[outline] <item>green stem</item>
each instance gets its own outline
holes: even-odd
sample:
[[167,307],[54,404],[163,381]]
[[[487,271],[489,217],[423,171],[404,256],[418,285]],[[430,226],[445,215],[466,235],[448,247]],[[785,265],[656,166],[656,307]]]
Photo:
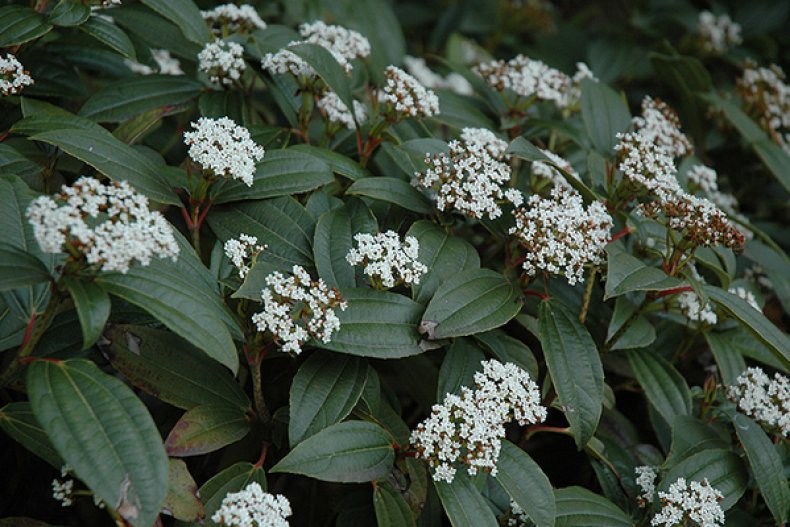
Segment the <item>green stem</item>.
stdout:
[[200,244],[200,226],[199,219],[200,205],[198,204],[193,207],[191,214],[191,218],[192,224],[191,229],[191,238],[192,244],[199,257],[201,253]]
[[262,390],[262,377],[261,368],[263,353],[259,351],[256,357],[254,357],[250,365],[253,383],[254,402],[258,416],[263,423],[268,423],[271,419],[271,415],[265,403]]
[[597,266],[593,266],[588,277],[582,304],[581,310],[579,316],[579,320],[583,325],[586,321],[587,315],[590,303],[596,275],[598,270]]

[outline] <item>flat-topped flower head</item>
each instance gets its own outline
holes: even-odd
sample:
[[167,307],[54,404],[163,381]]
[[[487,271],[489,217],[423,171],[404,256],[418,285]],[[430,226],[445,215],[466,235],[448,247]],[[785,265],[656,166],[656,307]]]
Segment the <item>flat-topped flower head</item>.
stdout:
[[106,185],[94,178],[81,177],[71,187],[63,186],[60,194],[53,196],[40,196],[31,202],[25,214],[33,228],[34,235],[42,251],[50,253],[67,253],[72,258],[80,260],[103,271],[118,271],[126,274],[132,264],[147,266],[154,257],[177,259],[179,248],[173,234],[173,229],[161,213],[148,210],[148,199],[134,190],[127,182],[113,182]]
[[651,527],[674,527],[681,525],[692,527],[717,527],[724,526],[725,516],[719,504],[723,499],[723,494],[711,485],[707,479],[687,482],[684,478],[680,478],[671,484],[667,492],[659,491],[658,496],[662,506],[660,511],[651,519]]
[[243,58],[244,49],[242,45],[235,42],[221,40],[217,40],[212,42],[207,43],[198,55],[198,69],[207,74],[211,82],[229,86],[240,80],[243,73],[246,69],[246,64]]
[[365,122],[367,118],[367,107],[358,101],[353,101],[354,112],[353,116],[346,105],[334,91],[328,90],[318,100],[317,105],[326,115],[327,120],[331,123],[336,123],[348,129],[355,129],[354,117],[356,117],[357,122],[361,124]]
[[717,315],[710,302],[706,302],[702,304],[701,300],[695,292],[691,291],[684,291],[677,296],[678,305],[681,311],[690,321],[711,325],[715,325],[718,320]]
[[690,139],[680,130],[680,121],[676,112],[663,101],[646,96],[642,102],[642,111],[641,116],[634,117],[632,121],[635,129],[645,140],[650,141],[662,148],[674,157],[681,157],[691,152],[693,148]]
[[727,14],[719,15],[715,15],[709,11],[703,11],[699,13],[697,29],[700,39],[700,43],[703,50],[709,53],[719,55],[725,53],[729,48],[737,46],[742,43],[741,30],[741,26],[733,21]]
[[215,35],[222,36],[224,28],[230,33],[249,33],[256,30],[263,29],[267,27],[265,23],[252,5],[246,4],[239,6],[232,4],[222,4],[210,10],[205,10],[201,11],[201,15]]
[[[327,49],[348,74],[354,70],[351,61],[356,58],[364,59],[370,55],[371,50],[369,40],[358,32],[335,25],[328,25],[321,21],[302,24],[298,30],[305,40],[289,42],[288,46],[304,43],[317,44]],[[297,77],[313,77],[317,74],[314,69],[298,56],[287,48],[283,48],[275,53],[266,53],[262,59],[262,67],[272,74],[281,74],[290,73]]]
[[189,147],[188,152],[189,157],[211,176],[222,177],[241,180],[248,186],[252,186],[256,169],[255,164],[264,158],[264,148],[258,145],[251,139],[249,130],[237,124],[231,119],[227,117],[216,119],[202,117],[198,121],[191,123],[193,130],[184,134],[184,142]]
[[424,59],[406,55],[403,60],[404,65],[409,74],[415,77],[419,83],[427,88],[436,89],[448,89],[460,95],[472,95],[474,91],[472,86],[462,75],[452,72],[445,77],[431,70]]
[[621,171],[625,179],[637,190],[655,195],[661,200],[673,196],[682,191],[677,179],[677,171],[672,156],[662,147],[656,144],[650,136],[637,132],[617,133],[618,144],[614,148],[617,154],[617,169]]
[[252,482],[239,492],[228,492],[223,499],[220,506],[211,518],[212,522],[217,523],[225,527],[288,527],[287,518],[293,514],[289,500],[284,496],[265,493],[258,482]]
[[790,436],[790,378],[775,372],[773,379],[761,369],[756,367],[751,367],[744,371],[736,380],[735,384],[727,388],[727,396],[738,405],[740,411],[756,420],[763,427],[786,438]]
[[[536,176],[551,181],[552,185],[563,187],[568,189],[572,188],[564,176],[558,169],[547,162],[539,161],[533,161],[531,167],[532,174]],[[560,156],[546,149],[539,149],[543,154],[550,159],[552,163],[563,170],[572,177],[578,180],[580,178],[578,173],[568,161]]]
[[450,153],[426,154],[427,171],[415,174],[417,185],[435,191],[436,207],[442,211],[455,211],[477,219],[485,218],[494,219],[502,215],[502,204],[520,205],[524,199],[518,190],[508,187],[512,173],[504,153],[508,144],[497,137],[489,130],[476,128],[464,128],[460,140],[450,141]]
[[647,465],[635,467],[635,482],[641,488],[640,493],[637,498],[640,507],[645,507],[652,503],[655,497],[655,482],[658,476],[656,466]]
[[238,270],[239,277],[243,280],[246,276],[260,253],[266,249],[266,245],[258,244],[258,238],[243,233],[239,235],[238,239],[234,238],[228,239],[224,244],[224,251],[227,257]]
[[417,450],[418,456],[426,460],[433,470],[433,480],[452,482],[459,465],[465,465],[469,474],[474,476],[481,469],[496,476],[498,457],[505,434],[505,424],[514,419],[523,425],[541,422],[546,418],[546,409],[540,403],[540,395],[538,387],[525,371],[511,363],[503,364],[493,359],[482,363],[484,370],[475,374],[475,389],[463,386],[459,395],[447,394],[441,404],[435,404],[429,417],[418,425],[411,435],[410,442]]
[[584,265],[597,265],[603,263],[604,249],[609,240],[609,234],[613,221],[602,202],[595,201],[585,208],[581,195],[575,191],[562,187],[555,186],[551,192],[551,197],[547,199],[534,194],[530,197],[523,208],[519,208],[514,211],[516,225],[510,229],[509,233],[514,236],[526,250],[523,268],[527,275],[534,276],[541,271],[564,276],[571,286],[584,281]]
[[294,264],[291,276],[286,276],[279,272],[274,272],[265,278],[267,286],[261,292],[263,311],[252,316],[252,321],[256,324],[258,331],[271,333],[276,344],[285,352],[301,353],[303,344],[311,338],[327,343],[331,341],[331,337],[340,327],[340,322],[335,313],[335,307],[343,310],[347,309],[347,304],[336,290],[328,288],[323,280],[313,281],[306,269]]
[[4,96],[17,94],[26,86],[34,85],[34,81],[29,73],[13,54],[8,53],[4,56],[0,56],[0,93]]
[[354,236],[357,247],[350,250],[346,257],[351,266],[364,265],[364,271],[374,284],[380,283],[384,288],[390,288],[402,283],[407,285],[418,284],[422,275],[428,271],[427,267],[418,260],[419,246],[417,239],[407,235],[402,243],[396,231],[389,230],[375,235],[364,233],[359,233]]
[[144,75],[150,75],[156,73],[167,75],[179,76],[184,74],[181,68],[180,61],[172,56],[168,50],[162,49],[150,49],[151,55],[157,64],[158,71],[145,64],[143,64],[127,59],[123,61],[133,73]]
[[736,80],[736,89],[743,100],[747,113],[756,120],[765,131],[771,136],[772,140],[781,146],[790,153],[790,85],[786,84],[786,75],[780,66],[772,64],[768,68],[760,67],[750,59],[744,63],[742,76]]
[[400,121],[409,117],[420,119],[430,117],[439,114],[439,99],[435,93],[418,82],[416,78],[401,69],[394,66],[388,66],[385,71],[385,84],[378,94],[379,102],[383,106],[382,113],[394,121]]

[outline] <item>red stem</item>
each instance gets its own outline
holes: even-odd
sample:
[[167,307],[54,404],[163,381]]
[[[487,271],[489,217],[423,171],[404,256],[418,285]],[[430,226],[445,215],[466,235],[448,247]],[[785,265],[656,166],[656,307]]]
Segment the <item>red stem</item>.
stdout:
[[31,337],[33,328],[34,328],[37,317],[37,313],[34,311],[31,315],[30,320],[26,327],[24,335],[23,340],[20,346],[19,351],[20,352],[22,351],[29,341]]
[[682,287],[673,288],[661,291],[655,295],[659,298],[667,296],[684,292],[692,291],[693,290],[691,286],[680,286]]
[[254,466],[256,468],[261,468],[263,465],[267,456],[270,445],[269,443],[264,441],[262,444],[262,450],[260,456],[258,460]]
[[612,243],[623,237],[633,231],[630,227],[625,227],[625,228],[618,232],[614,235],[612,237],[609,241],[608,243]]
[[181,209],[182,215],[186,222],[188,229],[191,230],[195,227],[186,209],[186,207],[182,207]]
[[523,294],[526,296],[534,296],[539,298],[543,301],[549,300],[548,299],[548,295],[545,294],[538,291],[526,289],[527,290],[523,290]]
[[197,222],[197,228],[200,228],[205,217],[207,213],[210,209],[212,205],[212,201],[208,200],[206,207],[200,215]]

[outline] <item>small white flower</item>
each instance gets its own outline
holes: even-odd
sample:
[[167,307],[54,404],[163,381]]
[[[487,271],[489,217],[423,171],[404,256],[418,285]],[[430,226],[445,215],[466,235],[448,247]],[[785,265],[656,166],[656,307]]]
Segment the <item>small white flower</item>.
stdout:
[[239,6],[232,4],[225,4],[215,7],[214,9],[201,11],[202,16],[216,36],[221,36],[223,27],[227,27],[228,31],[232,33],[237,32],[242,32],[247,33],[259,29],[266,29],[266,25],[252,5],[246,4]]
[[264,310],[252,316],[252,320],[256,325],[259,332],[270,332],[282,351],[299,354],[302,350],[301,346],[311,337],[324,343],[330,342],[332,336],[340,327],[340,322],[336,315],[334,308],[347,309],[347,304],[336,290],[327,288],[323,280],[313,281],[305,269],[295,264],[292,269],[293,275],[287,277],[279,272],[274,272],[266,277],[267,287],[260,291]]
[[443,402],[433,406],[430,416],[418,425],[411,435],[410,442],[416,448],[419,457],[425,459],[433,470],[433,480],[452,482],[459,463],[465,465],[469,474],[474,476],[481,469],[496,476],[498,459],[502,440],[505,436],[505,424],[514,419],[522,425],[542,422],[546,416],[546,408],[541,405],[539,389],[528,373],[512,363],[502,363],[492,359],[482,363],[483,369],[474,375],[475,389],[463,387],[460,395],[447,394]]
[[677,302],[682,313],[691,321],[703,323],[710,325],[715,325],[718,320],[717,315],[710,302],[701,305],[699,297],[692,291],[685,291],[677,296]]
[[790,437],[790,378],[777,373],[771,379],[761,368],[751,367],[744,371],[736,380],[736,384],[727,388],[727,396],[738,405],[739,410],[758,421],[762,426],[785,437]]
[[34,81],[28,72],[13,54],[8,53],[4,56],[0,56],[0,93],[4,96],[17,94],[26,86],[34,85]]
[[354,237],[358,247],[350,250],[346,257],[350,265],[363,265],[365,274],[374,280],[380,281],[384,287],[391,288],[399,283],[403,283],[408,285],[419,284],[420,278],[428,270],[426,266],[418,261],[419,244],[416,238],[408,235],[402,243],[396,231],[389,230],[375,235],[364,233],[358,233]]
[[[346,128],[351,129],[355,128],[354,118],[348,108],[334,91],[328,90],[317,102],[318,107],[326,113],[327,118],[330,122],[340,124]],[[364,123],[367,118],[367,108],[357,100],[353,101],[354,112],[357,122]]]
[[753,293],[744,287],[738,286],[740,287],[730,287],[728,292],[736,295],[747,302],[748,304],[756,310],[762,312],[762,309],[759,305]]
[[37,241],[42,251],[51,253],[66,252],[73,255],[77,254],[89,264],[98,266],[100,270],[126,273],[135,261],[144,266],[148,265],[153,257],[177,259],[179,248],[175,240],[171,226],[160,212],[148,210],[148,198],[136,192],[126,181],[105,185],[93,178],[81,177],[71,187],[63,186],[60,194],[54,197],[41,196],[32,201],[26,213]]
[[636,480],[635,480],[636,484],[640,487],[641,491],[638,497],[640,507],[645,507],[653,502],[655,495],[655,482],[658,476],[656,467],[648,465],[635,467]]
[[[181,69],[179,60],[171,56],[169,51],[164,49],[151,49],[151,54],[158,67],[158,73],[165,75],[172,75],[174,76],[183,75],[184,73]],[[147,65],[143,64],[127,59],[123,60],[133,73],[144,75],[150,75],[157,72],[157,71]]]
[[510,505],[510,517],[507,522],[507,527],[526,527],[533,524],[529,516],[524,509],[519,506],[515,501],[511,500]]
[[243,281],[257,257],[262,251],[266,249],[266,245],[259,245],[257,237],[241,233],[238,239],[232,238],[227,240],[224,244],[224,250],[226,255],[238,270],[239,276]]
[[243,59],[244,47],[237,43],[229,41],[218,40],[207,43],[197,56],[199,64],[198,69],[208,75],[211,82],[226,85],[231,85],[235,82],[241,79],[242,74],[246,69],[246,64]]
[[385,71],[386,82],[378,96],[379,102],[385,106],[383,113],[390,118],[396,121],[400,121],[407,117],[422,118],[430,117],[439,114],[439,99],[435,93],[418,82],[416,78],[401,69],[394,66],[388,66]]
[[239,492],[230,492],[224,497],[220,506],[211,518],[212,522],[218,523],[226,527],[288,527],[287,517],[291,516],[292,512],[290,503],[285,496],[266,493],[257,482],[252,482]]
[[495,219],[502,214],[501,204],[509,203],[518,207],[523,201],[523,197],[519,191],[507,186],[511,179],[511,169],[504,154],[508,144],[488,130],[477,128],[463,128],[460,141],[450,141],[450,154],[426,155],[425,163],[428,167],[425,172],[415,174],[417,184],[425,188],[432,189],[436,194],[436,205],[439,210],[454,210],[474,218],[484,218]]
[[727,14],[717,16],[709,11],[703,11],[699,14],[697,30],[700,36],[703,49],[709,53],[718,54],[723,54],[730,48],[738,45],[742,43],[741,30],[741,26],[733,21]]
[[618,155],[618,163],[617,167],[623,174],[624,178],[637,188],[657,196],[660,200],[669,198],[676,195],[682,191],[676,177],[677,171],[673,159],[666,149],[656,144],[649,135],[637,132],[617,133],[619,141],[614,148]]
[[216,119],[202,117],[196,122],[191,123],[194,131],[184,133],[184,143],[189,146],[188,155],[195,162],[201,165],[204,171],[209,171],[216,176],[242,180],[247,186],[252,186],[256,169],[255,164],[263,159],[265,150],[251,139],[249,130],[237,124],[231,119],[227,117]]
[[[51,482],[53,499],[60,502],[62,507],[68,507],[73,504],[74,480],[72,479],[66,479],[60,480],[56,478]],[[61,469],[61,478],[66,478],[70,470],[69,465],[64,465]]]
[[473,89],[471,85],[462,75],[455,73],[451,73],[446,77],[441,76],[430,69],[423,58],[412,57],[407,55],[403,58],[404,65],[409,74],[415,77],[419,83],[427,88],[436,89],[448,89],[461,95],[469,95],[473,94]]
[[575,191],[564,187],[554,186],[549,199],[542,198],[538,195],[531,195],[524,207],[514,210],[516,225],[509,230],[510,234],[514,235],[526,250],[523,269],[530,276],[534,276],[540,271],[564,275],[570,285],[584,281],[584,266],[588,264],[598,265],[603,263],[604,248],[609,241],[609,234],[613,221],[602,202],[596,201],[585,208],[581,196]]
[[635,130],[645,140],[653,143],[675,157],[681,157],[691,152],[693,148],[690,139],[680,130],[680,122],[676,112],[660,99],[656,99],[646,96],[642,102],[642,114],[632,119]]
[[[723,494],[715,488],[705,478],[701,482],[693,481],[687,483],[683,477],[671,484],[667,492],[660,491],[658,495],[663,507],[651,520],[651,527],[674,527],[678,525],[693,525],[700,527],[718,527],[724,525],[725,517],[719,503],[723,498]],[[691,524],[687,522],[695,522]]]
[[695,165],[688,171],[687,175],[689,182],[694,184],[699,189],[709,194],[719,190],[718,183],[718,177],[717,172],[713,169],[704,165]]
[[772,64],[767,68],[758,66],[752,60],[748,60],[744,63],[742,76],[736,80],[736,88],[744,103],[747,113],[754,118],[776,143],[783,147],[786,151],[790,151],[790,85],[785,83],[786,75],[780,66]]
[[[531,170],[534,175],[551,181],[555,186],[559,186],[568,189],[572,188],[562,173],[553,166],[547,162],[538,161],[534,161],[531,166]],[[580,179],[579,175],[570,163],[560,156],[546,149],[539,150],[552,161],[556,165],[576,179]]]

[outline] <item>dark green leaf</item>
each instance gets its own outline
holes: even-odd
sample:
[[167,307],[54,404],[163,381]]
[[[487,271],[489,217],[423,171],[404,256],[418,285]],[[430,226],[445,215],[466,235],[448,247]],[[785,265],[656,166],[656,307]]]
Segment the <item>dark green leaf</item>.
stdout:
[[174,426],[170,432],[165,442],[165,447],[169,456],[182,457],[200,455],[218,450],[241,439],[249,432],[250,428],[245,411],[237,406],[225,405],[203,405],[193,407],[184,414]]
[[607,274],[605,300],[634,291],[659,291],[677,287],[682,283],[677,279],[669,276],[659,269],[647,266],[640,260],[630,255],[619,244],[608,244],[606,249],[608,256],[608,269]]
[[[317,44],[307,43],[291,44],[287,48],[302,59],[313,68],[320,78],[321,77],[331,90],[335,92],[348,109],[353,108],[353,99],[349,85],[350,81],[349,77],[344,69],[337,61],[327,48]],[[351,113],[356,122],[355,112]]]
[[329,211],[321,215],[316,226],[313,247],[314,258],[319,277],[323,279],[327,286],[337,288],[351,288],[356,286],[354,269],[345,258],[352,248],[354,231],[351,218],[346,207]]
[[43,459],[56,469],[60,470],[64,463],[61,457],[57,452],[33,413],[29,402],[11,402],[0,409],[0,428],[3,432],[34,454]]
[[627,105],[617,93],[604,83],[589,79],[583,79],[581,85],[581,98],[582,118],[588,134],[596,150],[603,156],[610,157],[613,153],[613,148],[617,142],[616,134],[627,130],[631,123],[631,115]]
[[46,266],[36,257],[22,250],[15,246],[4,242],[0,242],[0,291],[5,291],[33,285],[46,282],[52,279]]
[[[645,316],[639,315],[611,348],[611,351],[625,349],[634,349],[643,348],[653,343],[656,338],[656,331]],[[619,296],[616,301],[615,308],[607,333],[607,340],[611,339],[627,320],[631,317],[637,306],[625,296]]]
[[184,76],[160,75],[148,75],[129,78],[107,85],[87,99],[80,111],[80,115],[98,122],[120,122],[131,118],[152,109],[165,106],[173,106],[185,103],[197,97],[202,89],[201,84]]
[[524,451],[509,441],[503,441],[499,459],[497,463],[498,471],[496,478],[512,499],[526,512],[537,527],[554,527],[556,513],[555,498],[550,481],[536,462]]
[[429,339],[437,339],[469,335],[486,331],[502,326],[518,314],[522,305],[516,300],[516,288],[501,274],[488,269],[471,269],[455,275],[439,286],[424,313],[421,324],[421,331],[427,334]]
[[556,514],[555,527],[633,527],[634,523],[621,509],[605,498],[581,487],[569,487],[555,490]]
[[199,521],[205,517],[203,503],[198,495],[198,488],[187,467],[183,460],[170,458],[169,463],[168,492],[162,508],[163,512],[183,521]]
[[436,393],[436,399],[441,400],[448,394],[459,394],[462,386],[472,386],[475,372],[481,369],[481,362],[485,361],[485,356],[471,339],[458,338],[453,341],[444,358],[440,369]]
[[82,31],[94,38],[125,57],[132,60],[137,60],[134,45],[124,31],[117,26],[112,22],[99,17],[93,16],[86,22],[78,27]]
[[62,362],[37,361],[28,367],[27,376],[28,393],[33,411],[58,452],[78,477],[106,503],[111,504],[129,522],[136,527],[150,527],[158,514],[167,491],[168,462],[159,433],[152,418],[143,404],[123,382],[102,372],[92,362],[84,360],[69,360]]
[[83,337],[83,349],[87,349],[95,343],[100,337],[110,314],[111,303],[109,295],[94,282],[88,279],[79,279],[75,277],[69,276],[64,279],[64,283],[70,294],[78,314]]
[[91,10],[89,6],[68,0],[60,0],[56,6],[52,10],[49,15],[49,22],[54,25],[67,27],[79,25],[87,21],[91,14]]
[[391,471],[394,460],[394,453],[390,436],[384,429],[372,423],[357,421],[349,421],[333,425],[304,440],[270,470],[274,472],[283,472],[300,474],[324,481],[339,482],[365,482],[382,478]]
[[428,272],[422,276],[419,284],[412,287],[414,300],[424,305],[432,298],[439,286],[452,277],[465,270],[479,268],[480,260],[475,248],[464,239],[452,236],[446,231],[432,222],[421,220],[411,225],[407,235],[417,238],[420,247],[419,254],[419,261],[427,266]]
[[466,474],[458,472],[451,483],[441,482],[433,482],[445,511],[453,527],[496,527],[498,524],[493,512],[483,497]]
[[699,452],[710,449],[725,449],[729,447],[729,443],[709,424],[697,418],[685,415],[677,415],[672,424],[672,437],[671,448],[667,460],[668,466],[672,466]]
[[570,424],[578,448],[585,447],[595,432],[601,415],[603,396],[603,369],[595,343],[584,326],[580,324],[576,316],[560,303],[545,301],[539,305],[540,338],[549,371],[561,405]]
[[650,58],[658,79],[677,95],[680,100],[680,107],[685,124],[691,132],[692,136],[699,142],[703,141],[708,123],[706,121],[705,106],[696,96],[701,93],[710,92],[713,88],[711,77],[702,62],[697,57],[651,53]]
[[211,518],[220,506],[227,493],[240,491],[253,482],[257,482],[265,492],[267,488],[266,475],[261,467],[245,462],[239,462],[225,469],[215,475],[200,487],[199,495],[203,502],[205,510],[205,523],[194,522],[191,527],[221,527],[221,525],[212,521]]
[[329,164],[333,172],[347,178],[355,181],[359,179],[370,177],[369,171],[363,167],[356,161],[342,154],[326,148],[303,144],[299,144],[290,147],[290,151],[296,151],[305,153],[320,159]]
[[416,525],[414,516],[403,496],[389,483],[385,481],[377,484],[374,488],[374,492],[373,499],[377,522],[378,527],[412,527]]
[[658,487],[659,491],[664,491],[680,477],[684,477],[688,481],[701,481],[707,477],[710,484],[722,493],[724,498],[720,505],[725,511],[732,507],[745,492],[748,481],[748,474],[740,457],[730,450],[716,449],[708,449],[693,454],[672,467],[665,475]]
[[14,174],[29,182],[38,179],[43,169],[43,167],[26,157],[16,149],[7,144],[3,143],[0,146],[0,173]]
[[397,205],[404,209],[423,214],[432,214],[433,206],[423,194],[407,182],[399,178],[387,177],[369,177],[355,181],[347,191],[348,194],[363,196]]
[[38,38],[49,32],[53,26],[44,21],[44,17],[31,8],[17,5],[8,5],[0,9],[0,47],[10,47],[22,44]]
[[299,369],[293,380],[290,391],[289,405],[290,415],[288,427],[289,442],[293,446],[329,426],[339,422],[349,415],[359,399],[361,395],[367,379],[368,368],[365,361],[356,357],[318,351],[312,354]]
[[417,327],[423,307],[405,296],[393,293],[359,288],[341,290],[342,297],[348,302],[348,307],[345,311],[335,310],[340,322],[340,328],[329,343],[316,342],[316,345],[322,348],[358,356],[381,358],[401,358],[422,353]]
[[[513,362],[528,372],[533,379],[537,379],[539,373],[538,362],[531,350],[521,341],[506,334],[500,330],[491,331],[474,335],[474,338],[492,353],[496,358],[502,362]],[[536,329],[535,334],[538,333]]]
[[723,332],[709,331],[703,333],[713,355],[717,365],[724,384],[729,385],[735,384],[738,376],[747,368],[745,361],[738,347],[738,341],[745,342],[747,346],[754,343],[753,339],[747,334],[745,336],[743,328],[734,328]]
[[667,361],[653,352],[631,350],[627,354],[629,362],[638,382],[644,390],[648,400],[668,423],[674,422],[675,417],[679,415],[689,415],[691,408],[691,397],[689,389],[683,376]]
[[192,0],[142,0],[142,3],[172,22],[180,28],[184,36],[189,40],[198,44],[203,44],[209,41],[210,36],[205,22],[198,8]]
[[733,426],[740,441],[743,446],[754,477],[757,482],[761,493],[777,524],[781,525],[787,522],[790,511],[790,492],[787,477],[784,473],[782,460],[772,442],[759,425],[749,418],[739,413],[735,413],[732,420]]

